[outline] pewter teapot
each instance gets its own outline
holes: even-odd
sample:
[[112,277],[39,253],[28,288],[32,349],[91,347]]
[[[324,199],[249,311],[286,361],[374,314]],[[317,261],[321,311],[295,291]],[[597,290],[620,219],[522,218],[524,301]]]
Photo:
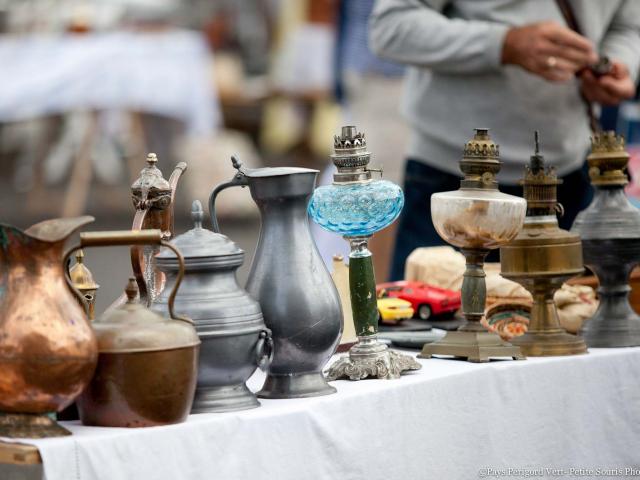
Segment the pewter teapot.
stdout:
[[[175,310],[192,318],[202,343],[200,356],[197,391],[192,409],[193,413],[217,412],[253,408],[260,405],[255,396],[245,385],[246,380],[253,374],[257,366],[266,366],[273,351],[270,330],[266,328],[259,304],[237,284],[236,271],[243,263],[245,253],[224,235],[202,228],[203,210],[199,201],[193,201],[191,214],[194,225],[193,229],[175,238],[171,243],[181,251],[185,260],[185,275],[182,287],[175,299]],[[165,249],[156,258],[156,267],[166,275],[167,287],[151,308],[166,314],[170,300],[168,293],[175,281],[178,270],[178,259],[171,250]]]

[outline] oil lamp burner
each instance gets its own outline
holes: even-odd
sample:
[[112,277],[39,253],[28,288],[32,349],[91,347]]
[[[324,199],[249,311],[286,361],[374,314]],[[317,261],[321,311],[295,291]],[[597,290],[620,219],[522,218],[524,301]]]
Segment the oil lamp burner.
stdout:
[[368,168],[371,154],[367,151],[364,133],[358,133],[355,126],[344,126],[340,136],[334,136],[334,154],[330,157],[337,168],[332,185],[316,188],[308,208],[311,218],[326,230],[343,235],[350,244],[349,281],[353,317],[358,341],[349,351],[348,355],[341,358],[330,367],[327,376],[329,380],[344,378],[359,380],[369,377],[385,379],[398,378],[402,372],[422,368],[414,358],[391,350],[377,339],[378,318],[376,286],[371,253],[368,249],[368,241],[373,234],[389,225],[400,215],[404,202],[403,192],[396,184],[383,180],[372,180],[371,174],[373,170]]
[[578,215],[571,229],[582,237],[584,262],[599,278],[598,294],[600,301],[598,309],[591,319],[587,320],[580,331],[588,347],[624,347],[640,345],[640,318],[631,308],[628,298],[630,289],[628,281],[631,270],[640,262],[640,211],[631,205],[624,193],[624,186],[627,182],[626,168],[629,158],[624,146],[624,139],[611,131],[595,134],[592,138],[592,150],[587,159],[591,183],[595,188],[594,197],[589,207]]
[[523,228],[515,239],[500,249],[501,271],[502,276],[519,283],[532,293],[533,299],[530,323],[527,333],[510,341],[519,346],[524,354],[530,356],[572,355],[586,353],[586,346],[582,338],[568,333],[560,326],[553,295],[563,282],[583,272],[582,248],[579,236],[559,228],[556,215],[558,211],[562,214],[562,207],[557,201],[557,186],[563,182],[557,178],[554,167],[545,168],[543,156],[539,152],[538,132],[535,131],[535,152],[525,170],[525,175],[522,181],[524,197],[527,202],[527,211]]
[[433,355],[447,355],[464,358],[472,362],[486,362],[492,357],[509,357],[516,359],[524,359],[519,347],[503,342],[497,334],[489,332],[479,323],[485,310],[486,294],[485,272],[483,268],[484,260],[489,251],[507,243],[516,237],[523,224],[526,208],[524,199],[499,192],[495,175],[500,171],[499,148],[489,136],[488,129],[476,128],[474,137],[465,146],[460,168],[464,175],[459,190],[432,194],[431,200],[431,215],[436,231],[447,242],[460,248],[466,260],[466,268],[463,279],[462,292],[462,310],[467,322],[456,331],[447,333],[445,337],[437,342],[425,345],[419,357],[429,359]]
[[75,265],[72,266],[69,272],[73,286],[81,293],[87,302],[88,310],[88,316],[90,320],[94,320],[95,316],[95,309],[96,293],[99,288],[99,286],[94,280],[92,273],[84,263],[84,254],[82,250],[78,250],[75,255],[76,261]]

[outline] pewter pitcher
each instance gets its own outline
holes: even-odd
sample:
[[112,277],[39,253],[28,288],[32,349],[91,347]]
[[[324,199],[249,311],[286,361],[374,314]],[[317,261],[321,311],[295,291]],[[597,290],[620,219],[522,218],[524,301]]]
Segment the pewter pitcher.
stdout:
[[249,186],[251,194],[261,213],[261,230],[246,289],[252,297],[260,302],[266,326],[272,331],[274,346],[273,359],[268,369],[266,381],[258,396],[264,398],[286,398],[309,397],[334,393],[335,389],[328,384],[322,374],[322,369],[337,347],[342,329],[342,314],[339,296],[312,238],[307,213],[307,206],[315,186],[318,171],[304,168],[272,168],[244,169],[236,159],[231,159],[238,172],[231,181],[217,186],[210,196],[210,209],[214,231],[219,232],[215,209],[216,196],[223,190],[232,186]]

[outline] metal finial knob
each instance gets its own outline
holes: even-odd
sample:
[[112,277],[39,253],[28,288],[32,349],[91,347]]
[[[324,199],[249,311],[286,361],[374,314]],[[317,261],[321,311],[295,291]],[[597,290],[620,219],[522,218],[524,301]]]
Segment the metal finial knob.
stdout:
[[346,139],[350,139],[354,138],[357,134],[357,131],[356,126],[343,126],[341,129],[341,136]]
[[138,287],[135,278],[131,277],[130,277],[126,286],[125,291],[127,298],[127,303],[135,303],[136,298],[138,294]]
[[530,158],[530,169],[532,173],[536,174],[544,169],[544,157],[540,153],[540,137],[539,132],[537,129],[534,133],[534,154]]
[[204,215],[203,208],[201,202],[198,200],[194,200],[192,203],[191,218],[194,223],[194,228],[198,229],[203,227],[202,226]]
[[151,166],[156,164],[158,160],[157,157],[158,156],[154,153],[149,153],[146,160],[149,165]]
[[489,137],[489,128],[481,127],[477,127],[479,128],[474,128],[475,134],[475,138],[478,139],[484,139]]
[[82,264],[83,262],[84,254],[82,249],[80,249],[76,252],[75,257],[76,261],[78,264]]

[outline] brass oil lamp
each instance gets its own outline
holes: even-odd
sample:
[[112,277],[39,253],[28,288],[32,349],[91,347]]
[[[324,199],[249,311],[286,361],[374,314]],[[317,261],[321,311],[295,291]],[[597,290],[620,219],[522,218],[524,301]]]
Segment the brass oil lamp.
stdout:
[[473,362],[485,362],[494,357],[524,358],[519,347],[503,342],[498,335],[487,331],[479,322],[484,314],[486,299],[486,284],[483,266],[485,258],[489,251],[510,242],[522,228],[527,203],[521,198],[499,192],[495,176],[500,171],[499,148],[489,136],[488,129],[476,128],[474,137],[465,146],[460,168],[464,175],[459,191],[434,193],[431,198],[431,217],[436,230],[444,240],[460,249],[466,260],[466,268],[463,279],[462,292],[462,310],[467,322],[456,331],[450,332],[441,340],[424,346],[419,358],[430,358],[434,355],[461,357]]
[[69,271],[70,278],[73,285],[83,296],[87,304],[89,320],[94,320],[95,316],[95,309],[96,293],[99,288],[99,286],[94,280],[93,274],[84,263],[84,255],[83,250],[78,250],[75,256],[76,262]]
[[557,188],[562,182],[557,176],[553,167],[545,167],[543,156],[539,152],[538,132],[535,131],[535,153],[526,167],[524,179],[520,182],[523,186],[524,197],[527,202],[527,212],[523,228],[515,239],[500,248],[501,276],[522,284],[533,296],[530,324],[527,332],[523,336],[512,338],[511,343],[519,346],[526,356],[541,356],[572,355],[586,353],[586,346],[582,338],[568,333],[560,326],[556,306],[553,299],[554,292],[567,280],[583,272],[582,248],[579,235],[559,229],[556,212],[562,212],[562,207],[557,201]]
[[595,134],[592,138],[592,150],[587,159],[591,183],[595,188],[594,197],[589,207],[580,213],[575,220],[571,231],[580,235],[582,239],[584,262],[597,276],[599,281],[598,294],[600,302],[596,313],[586,321],[580,332],[588,347],[627,347],[640,345],[640,317],[632,309],[629,303],[629,276],[631,271],[640,261],[640,211],[631,205],[624,193],[624,187],[628,181],[625,171],[630,156],[625,150],[624,139],[611,131]]
[[378,340],[378,318],[376,286],[371,253],[368,248],[368,241],[373,234],[389,225],[400,215],[404,202],[403,192],[397,185],[385,180],[373,180],[368,166],[371,154],[367,151],[365,136],[357,131],[355,126],[344,126],[340,135],[334,138],[334,154],[331,158],[337,169],[333,184],[316,188],[308,208],[311,218],[323,228],[329,231],[340,234],[350,243],[351,249],[349,257],[349,282],[353,317],[358,342],[350,349],[348,354],[331,365],[327,375],[328,380],[343,378],[358,380],[369,377],[385,379],[398,378],[402,372],[421,368],[421,364],[412,357],[391,350]]

